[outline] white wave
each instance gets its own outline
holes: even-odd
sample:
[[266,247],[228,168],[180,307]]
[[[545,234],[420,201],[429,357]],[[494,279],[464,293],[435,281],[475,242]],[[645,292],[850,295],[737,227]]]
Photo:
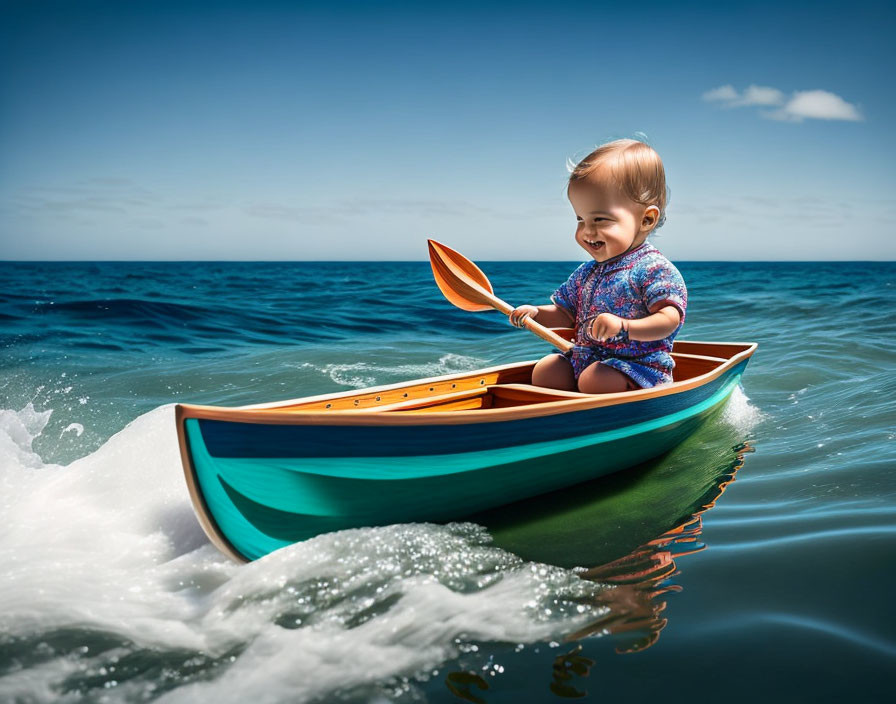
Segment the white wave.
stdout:
[[71,431],[75,431],[76,437],[80,437],[84,431],[84,426],[79,423],[71,423],[59,434],[61,438],[65,433]]
[[355,388],[363,388],[389,382],[397,378],[402,379],[424,378],[471,370],[484,365],[485,360],[469,356],[448,353],[441,356],[437,362],[430,362],[390,365],[369,362],[335,363],[320,365],[305,362],[301,366],[305,368],[311,368],[328,376],[333,381],[338,384]]
[[0,410],[0,463],[0,470],[7,463],[20,465],[26,467],[39,467],[44,463],[32,449],[33,440],[40,435],[48,422],[52,411],[36,412],[30,401],[25,408],[18,412],[4,409]]
[[742,432],[748,432],[761,422],[765,416],[759,408],[753,405],[741,386],[736,386],[725,407],[722,417],[723,421]]
[[[181,682],[175,666],[162,701],[305,701],[347,688],[371,687],[389,677],[408,677],[437,665],[471,640],[526,643],[560,638],[605,611],[592,597],[604,589],[565,570],[529,564],[488,544],[488,535],[478,526],[410,524],[329,534],[286,548],[244,567],[231,562],[209,545],[192,511],[183,477],[176,439],[172,405],[141,415],[91,454],[65,466],[42,463],[30,446],[49,421],[50,411],[36,412],[32,407],[0,413],[0,482],[3,488],[0,530],[0,631],[3,643],[20,644],[23,667],[0,677],[0,700],[54,701],[79,700],[78,692],[91,691],[109,701],[141,700],[156,695],[161,681],[117,674],[116,663],[134,653],[148,661],[182,657],[185,663],[208,662],[209,674],[202,682]],[[98,634],[116,645],[96,652],[89,647]]]

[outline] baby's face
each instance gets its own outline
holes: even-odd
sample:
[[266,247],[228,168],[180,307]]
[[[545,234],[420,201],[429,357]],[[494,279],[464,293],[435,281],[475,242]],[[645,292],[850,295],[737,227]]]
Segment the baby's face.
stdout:
[[613,185],[597,182],[579,181],[569,185],[568,196],[577,218],[575,238],[579,245],[589,253],[596,261],[601,262],[622,254],[628,250],[643,243],[656,221],[659,211],[655,206],[645,206],[631,201]]

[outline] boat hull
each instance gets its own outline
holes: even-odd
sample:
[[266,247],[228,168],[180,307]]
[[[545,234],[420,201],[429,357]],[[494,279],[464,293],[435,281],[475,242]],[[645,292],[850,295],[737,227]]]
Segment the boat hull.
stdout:
[[679,444],[730,397],[747,364],[748,355],[692,387],[612,405],[566,408],[569,404],[547,404],[544,413],[530,417],[479,411],[480,423],[474,414],[459,414],[465,422],[440,422],[432,417],[388,418],[364,424],[365,417],[345,413],[327,420],[319,418],[262,419],[257,422],[193,416],[178,409],[185,472],[202,525],[218,547],[236,559],[253,560],[284,546],[328,531],[405,522],[457,520],[488,509],[555,490],[630,467],[658,456]]

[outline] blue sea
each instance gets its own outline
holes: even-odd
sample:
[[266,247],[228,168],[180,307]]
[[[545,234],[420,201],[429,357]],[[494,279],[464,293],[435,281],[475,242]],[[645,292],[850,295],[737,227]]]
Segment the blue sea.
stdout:
[[[173,403],[252,404],[389,383],[541,357],[550,347],[494,312],[469,313],[450,307],[433,282],[428,262],[172,263],[2,263],[0,275],[0,702],[444,702],[507,703],[581,701],[891,702],[896,650],[896,263],[677,263],[689,286],[690,302],[682,339],[760,343],[732,400],[679,448],[650,463],[500,512],[447,524],[392,525],[320,536],[247,565],[236,565],[210,545],[192,511],[177,452]],[[542,303],[576,262],[479,262],[500,296],[513,304]]]

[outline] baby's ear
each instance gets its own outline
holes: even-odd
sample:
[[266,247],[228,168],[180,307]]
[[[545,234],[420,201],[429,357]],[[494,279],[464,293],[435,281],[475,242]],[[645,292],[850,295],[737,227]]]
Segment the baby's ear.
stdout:
[[651,227],[655,226],[659,218],[659,209],[657,206],[651,205],[645,211],[642,221],[642,226],[647,227]]

